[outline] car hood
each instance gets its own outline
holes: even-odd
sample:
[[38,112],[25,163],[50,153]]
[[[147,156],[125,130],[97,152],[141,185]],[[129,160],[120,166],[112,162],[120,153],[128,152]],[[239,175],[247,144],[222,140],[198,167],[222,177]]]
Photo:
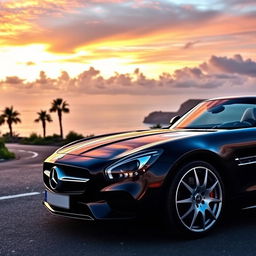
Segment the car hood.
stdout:
[[158,144],[165,142],[179,139],[185,137],[199,135],[203,131],[189,131],[179,130],[161,129],[159,130],[153,130],[130,132],[122,133],[111,135],[100,136],[96,137],[86,140],[67,145],[59,149],[57,153],[61,154],[70,155],[75,155],[94,158],[99,158],[108,159],[117,157],[121,157],[135,152],[141,150],[146,149],[152,147],[157,147]]

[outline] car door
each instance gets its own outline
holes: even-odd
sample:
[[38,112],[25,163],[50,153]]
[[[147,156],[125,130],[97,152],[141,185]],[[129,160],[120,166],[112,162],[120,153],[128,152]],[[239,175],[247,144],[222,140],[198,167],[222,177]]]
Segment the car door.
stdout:
[[[230,157],[234,165],[234,170],[232,170],[236,172],[236,178],[239,185],[239,193],[243,194],[244,193],[253,195],[256,194],[256,128],[245,128],[235,132],[235,139],[234,143],[230,144],[230,150],[231,154]],[[255,200],[256,203],[256,197]]]

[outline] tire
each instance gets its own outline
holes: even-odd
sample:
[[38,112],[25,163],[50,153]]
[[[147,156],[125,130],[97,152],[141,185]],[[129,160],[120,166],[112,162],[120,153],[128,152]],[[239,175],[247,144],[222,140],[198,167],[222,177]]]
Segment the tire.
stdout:
[[209,163],[202,161],[194,161],[182,166],[169,185],[166,206],[167,220],[171,231],[194,238],[199,237],[206,234],[216,226],[222,217],[225,203],[224,185],[223,184],[220,176],[215,168]]

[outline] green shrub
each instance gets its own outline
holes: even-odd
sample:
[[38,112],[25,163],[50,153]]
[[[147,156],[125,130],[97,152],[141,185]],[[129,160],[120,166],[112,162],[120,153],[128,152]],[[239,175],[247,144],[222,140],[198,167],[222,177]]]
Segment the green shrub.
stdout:
[[35,134],[37,133],[32,133],[29,137],[21,139],[20,143],[24,144],[39,145],[61,145],[62,143],[61,137],[60,136],[55,134],[51,136],[48,136],[44,138],[39,135]]
[[13,133],[13,135],[11,138],[10,133],[6,133],[2,135],[2,139],[3,139],[5,143],[16,143],[20,141],[19,134]]
[[[23,138],[20,141],[21,144],[40,145],[54,145],[61,146],[74,141],[77,140],[82,139],[85,137],[81,134],[79,134],[73,131],[70,131],[64,140],[58,135],[56,134],[51,135],[53,136],[48,136],[44,138],[39,135],[35,133],[32,133],[29,137]],[[94,135],[90,134],[92,135],[87,135],[86,138],[93,137]]]
[[15,154],[9,151],[6,147],[4,143],[4,140],[2,139],[0,139],[0,159],[10,159],[15,158]]
[[156,124],[152,126],[151,125],[150,129],[161,129],[162,127],[162,125],[160,124]]
[[67,142],[71,142],[77,140],[82,139],[85,137],[81,134],[79,134],[73,131],[71,131],[66,135],[65,142],[69,143]]

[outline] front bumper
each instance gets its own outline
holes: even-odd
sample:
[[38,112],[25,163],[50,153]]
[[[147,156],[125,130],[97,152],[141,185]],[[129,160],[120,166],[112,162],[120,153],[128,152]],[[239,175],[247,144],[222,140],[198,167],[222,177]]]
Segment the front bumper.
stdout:
[[[107,182],[101,170],[105,168],[101,167],[99,171],[95,168],[93,172],[85,168],[81,168],[73,166],[65,165],[61,163],[50,163],[44,162],[44,172],[43,177],[46,190],[54,194],[65,195],[69,197],[70,203],[69,208],[58,207],[44,200],[43,203],[46,208],[52,213],[57,215],[88,220],[103,220],[126,219],[130,219],[134,218],[141,213],[152,213],[158,211],[163,197],[163,192],[161,186],[162,177],[154,175],[149,171],[141,176],[135,178],[131,178],[115,183]],[[49,182],[50,178],[50,171],[53,166],[58,166],[59,182],[60,186],[53,189]],[[88,179],[88,182],[80,182],[80,179]],[[78,180],[71,179],[72,177],[79,178]]]
[[[130,219],[135,218],[136,214],[136,202],[132,199],[128,199],[123,197],[124,200],[119,200],[120,196],[119,193],[115,193],[116,197],[107,200],[103,200],[92,202],[87,202],[83,196],[79,196],[67,195],[70,200],[70,205],[68,209],[56,206],[51,204],[44,199],[43,204],[52,214],[68,217],[87,220],[103,220],[126,219]],[[48,193],[52,193],[50,190]]]
[[44,206],[53,214],[68,217],[79,219],[90,220],[114,220],[133,219],[139,216],[151,215],[155,216],[162,212],[163,202],[164,202],[163,193],[162,189],[155,189],[148,189],[146,193],[144,193],[142,197],[138,199],[133,198],[130,193],[124,190],[103,192],[99,193],[99,198],[95,201],[91,201],[83,195],[78,196],[76,195],[68,195],[70,198],[70,207],[67,209],[55,206],[50,204],[45,200],[43,202]]

